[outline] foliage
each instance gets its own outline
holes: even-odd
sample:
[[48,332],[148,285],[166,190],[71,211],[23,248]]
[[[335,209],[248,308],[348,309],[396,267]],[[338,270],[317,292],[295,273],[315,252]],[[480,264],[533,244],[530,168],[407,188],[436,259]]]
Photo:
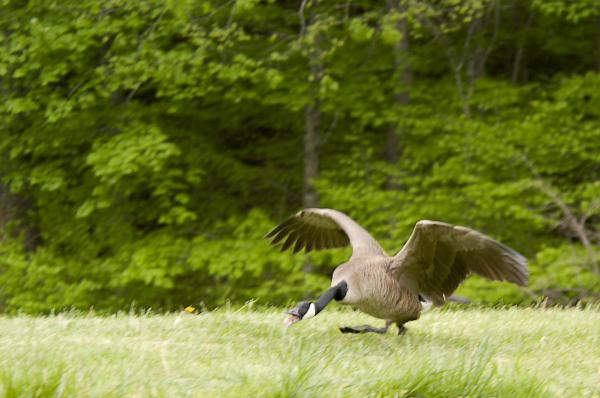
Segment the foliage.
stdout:
[[[372,231],[390,252],[398,250],[418,218],[438,219],[480,229],[525,254],[531,260],[532,284],[524,290],[474,279],[466,284],[461,293],[485,303],[534,301],[551,291],[561,291],[567,302],[598,294],[599,282],[600,183],[600,58],[598,9],[593,1],[467,1],[307,2],[301,11],[297,2],[197,0],[146,0],[139,2],[84,0],[55,2],[8,0],[0,3],[0,88],[4,96],[0,106],[0,192],[5,202],[0,219],[0,311],[40,313],[62,308],[115,310],[138,306],[170,310],[191,304],[213,306],[257,298],[262,303],[283,304],[326,288],[332,268],[345,260],[348,250],[295,258],[271,249],[261,238],[274,225],[302,206],[304,108],[318,104],[320,115],[320,178],[315,182],[323,205],[345,211]],[[399,160],[391,163],[385,159],[386,135],[391,128],[397,133]],[[403,39],[409,39],[409,49],[399,61],[398,49]],[[399,104],[396,93],[408,92],[410,100]],[[410,68],[411,79],[403,78],[400,64]]]

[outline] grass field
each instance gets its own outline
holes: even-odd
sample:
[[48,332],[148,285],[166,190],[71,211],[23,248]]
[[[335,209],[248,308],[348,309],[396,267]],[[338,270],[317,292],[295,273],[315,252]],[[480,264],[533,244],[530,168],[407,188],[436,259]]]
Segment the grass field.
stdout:
[[280,311],[224,310],[198,315],[185,314],[105,317],[62,315],[47,317],[0,317],[0,397],[146,397],[150,396],[239,397],[590,397],[600,397],[600,310],[531,309],[432,311],[409,325],[407,335],[397,337],[395,328],[386,335],[342,335],[336,326],[370,323],[379,326],[380,322],[357,312],[328,310],[313,319],[299,323],[286,331],[282,323],[284,316]]

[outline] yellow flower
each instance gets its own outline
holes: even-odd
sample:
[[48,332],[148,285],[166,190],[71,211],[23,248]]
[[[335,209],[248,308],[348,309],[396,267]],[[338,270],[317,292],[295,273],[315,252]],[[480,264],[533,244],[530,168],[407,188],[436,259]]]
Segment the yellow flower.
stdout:
[[188,306],[183,310],[186,312],[192,314],[196,313],[196,308],[192,306]]

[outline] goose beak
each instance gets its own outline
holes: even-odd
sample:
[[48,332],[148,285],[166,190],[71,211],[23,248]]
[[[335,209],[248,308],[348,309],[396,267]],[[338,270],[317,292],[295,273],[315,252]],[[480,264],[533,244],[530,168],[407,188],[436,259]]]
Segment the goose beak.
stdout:
[[296,307],[285,312],[290,316],[284,320],[284,325],[285,323],[286,328],[296,323],[302,319],[302,317],[299,312],[299,309],[300,308]]

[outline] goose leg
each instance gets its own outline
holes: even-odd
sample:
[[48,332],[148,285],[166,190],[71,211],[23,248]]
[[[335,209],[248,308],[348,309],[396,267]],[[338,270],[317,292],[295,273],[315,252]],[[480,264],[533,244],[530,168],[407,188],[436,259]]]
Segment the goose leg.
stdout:
[[398,335],[403,335],[405,334],[407,330],[402,323],[397,323],[398,329]]
[[385,334],[390,326],[393,322],[386,320],[385,326],[381,328],[376,328],[372,326],[368,325],[363,325],[351,327],[340,327],[339,330],[343,333],[367,333],[369,332],[381,334]]

